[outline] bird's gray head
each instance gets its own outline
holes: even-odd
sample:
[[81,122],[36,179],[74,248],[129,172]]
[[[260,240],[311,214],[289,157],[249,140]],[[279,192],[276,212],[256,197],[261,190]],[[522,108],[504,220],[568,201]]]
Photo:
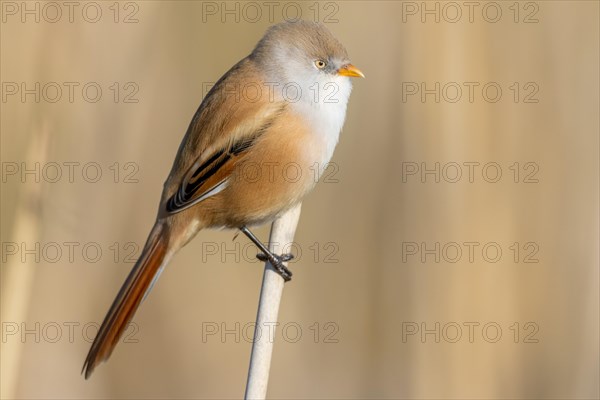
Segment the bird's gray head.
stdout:
[[362,73],[350,63],[346,49],[331,33],[322,23],[301,21],[285,22],[270,27],[253,51],[251,56],[269,76],[279,81],[293,81],[310,77],[314,82],[335,77],[365,77]]
[[250,56],[264,75],[262,78],[269,82],[277,84],[274,92],[276,101],[285,100],[296,114],[301,116],[323,140],[324,146],[323,159],[327,161],[331,157],[344,122],[348,100],[352,89],[350,77],[364,77],[361,71],[351,64],[346,49],[323,24],[313,22],[298,21],[281,23],[271,27],[259,42]]

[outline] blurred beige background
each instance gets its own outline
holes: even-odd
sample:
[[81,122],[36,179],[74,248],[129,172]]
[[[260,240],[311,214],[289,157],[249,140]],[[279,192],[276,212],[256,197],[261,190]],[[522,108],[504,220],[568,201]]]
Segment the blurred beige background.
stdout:
[[[270,24],[295,15],[327,23],[368,79],[355,81],[347,119],[328,182],[321,182],[304,203],[296,238],[302,253],[292,265],[295,275],[283,294],[269,389],[269,398],[599,398],[598,154],[599,142],[599,4],[595,1],[477,2],[471,8],[463,3],[370,1],[242,3],[179,1],[75,2],[71,23],[68,6],[3,1],[1,30],[2,284],[1,398],[240,398],[244,391],[255,315],[262,272],[246,239],[229,232],[203,232],[177,255],[134,319],[134,327],[109,360],[86,382],[79,373],[95,330],[132,265],[129,254],[138,254],[154,219],[162,185],[183,134],[208,85],[249,52]],[[256,231],[266,240],[268,226]],[[103,97],[92,103],[98,86]]]

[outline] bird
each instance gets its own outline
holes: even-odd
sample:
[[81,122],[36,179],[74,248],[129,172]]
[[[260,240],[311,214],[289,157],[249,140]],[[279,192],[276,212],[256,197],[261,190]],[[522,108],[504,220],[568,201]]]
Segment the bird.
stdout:
[[[365,77],[350,61],[346,50],[323,23],[299,20],[281,22],[270,27],[249,54],[225,73],[207,93],[193,117],[178,150],[170,172],[164,184],[156,219],[140,256],[122,286],[105,317],[92,344],[81,371],[87,380],[98,364],[108,359],[141,303],[176,252],[190,241],[202,229],[212,228],[241,230],[262,252],[256,257],[270,263],[285,281],[290,281],[292,273],[283,263],[293,258],[291,254],[275,255],[248,229],[272,221],[296,205],[313,189],[332,156],[345,120],[347,105],[352,88],[351,78]],[[297,172],[291,176],[281,171],[290,166]]]

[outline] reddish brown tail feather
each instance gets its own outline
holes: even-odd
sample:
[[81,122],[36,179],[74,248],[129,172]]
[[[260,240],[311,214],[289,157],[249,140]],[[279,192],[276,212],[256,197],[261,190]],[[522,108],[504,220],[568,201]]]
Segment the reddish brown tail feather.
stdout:
[[85,372],[85,379],[89,378],[96,366],[101,362],[109,358],[118,341],[125,330],[161,268],[167,261],[168,227],[157,222],[149,236],[143,252],[124,283],[107,314],[91,347],[83,366],[82,373]]

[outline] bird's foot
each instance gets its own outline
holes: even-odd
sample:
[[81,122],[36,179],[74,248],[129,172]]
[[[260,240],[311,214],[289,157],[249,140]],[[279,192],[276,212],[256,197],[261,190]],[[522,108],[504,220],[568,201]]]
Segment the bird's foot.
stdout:
[[290,281],[292,276],[292,272],[282,263],[292,260],[295,256],[289,253],[280,255],[259,253],[256,257],[261,261],[266,262],[268,260],[275,269],[282,277],[286,282]]

